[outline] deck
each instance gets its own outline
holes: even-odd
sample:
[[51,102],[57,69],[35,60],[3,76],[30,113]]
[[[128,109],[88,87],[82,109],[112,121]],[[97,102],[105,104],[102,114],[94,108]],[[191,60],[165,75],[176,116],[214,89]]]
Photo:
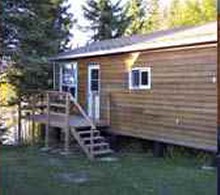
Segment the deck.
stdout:
[[[90,127],[90,125],[88,121],[84,118],[82,116],[76,115],[70,115],[69,118],[69,125],[70,127],[79,128]],[[54,127],[58,127],[62,128],[65,127],[65,116],[54,115],[50,115],[50,126]],[[39,114],[37,115],[25,117],[25,119],[30,120],[32,120],[38,123],[43,124],[47,124],[47,115],[45,114]],[[108,127],[108,124],[104,121],[98,120],[100,121],[95,121],[95,125],[99,127]]]
[[45,124],[45,148],[48,148],[50,144],[50,129],[54,127],[62,128],[64,133],[64,150],[67,155],[69,153],[70,135],[72,135],[78,143],[84,152],[90,160],[94,160],[94,158],[102,156],[111,154],[112,152],[108,143],[105,138],[101,135],[100,130],[109,127],[109,122],[100,120],[94,121],[91,119],[83,108],[75,99],[69,92],[45,91],[45,92],[30,95],[24,98],[23,106],[21,103],[21,108],[19,112],[19,127],[21,127],[21,119],[28,121],[32,121],[31,130],[33,136],[35,129],[35,123],[41,124]]

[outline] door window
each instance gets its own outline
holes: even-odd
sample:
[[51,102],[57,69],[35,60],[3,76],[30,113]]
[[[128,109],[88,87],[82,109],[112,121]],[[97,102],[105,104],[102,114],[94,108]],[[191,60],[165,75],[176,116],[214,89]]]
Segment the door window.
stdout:
[[95,68],[92,68],[90,72],[90,79],[91,77],[90,82],[90,90],[93,92],[98,92],[99,90],[99,69]]

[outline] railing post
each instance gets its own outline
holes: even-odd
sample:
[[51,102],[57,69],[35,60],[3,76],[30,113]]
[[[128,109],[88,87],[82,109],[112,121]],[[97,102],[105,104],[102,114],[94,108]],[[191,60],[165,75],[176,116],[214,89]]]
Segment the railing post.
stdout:
[[21,125],[22,127],[21,123],[22,113],[21,109],[22,109],[21,105],[21,101],[22,99],[20,94],[19,93],[18,104],[18,142],[20,145],[22,141],[21,136],[21,130],[22,128]]
[[32,130],[31,128],[32,132],[32,144],[36,143],[35,142],[35,110],[36,102],[35,95],[33,95],[32,98]]
[[95,92],[92,92],[92,119],[94,123],[96,119],[96,109],[95,111],[96,105],[96,99],[95,101],[96,96]]
[[45,132],[45,147],[48,148],[49,146],[49,134],[50,120],[50,97],[48,92],[46,95],[47,109],[47,120]]
[[68,154],[69,150],[69,129],[70,131],[69,126],[69,112],[70,98],[68,93],[67,92],[65,96],[66,100],[65,98],[66,102],[66,108],[64,109],[66,109],[65,113],[66,111],[65,120],[65,147],[64,145],[65,152],[67,152]]

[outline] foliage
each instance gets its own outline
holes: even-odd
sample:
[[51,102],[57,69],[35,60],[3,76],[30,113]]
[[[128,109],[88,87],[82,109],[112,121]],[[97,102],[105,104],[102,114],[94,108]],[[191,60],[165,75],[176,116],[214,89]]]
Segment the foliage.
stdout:
[[216,0],[171,0],[170,5],[168,6],[160,6],[159,0],[131,0],[126,3],[123,10],[120,6],[120,0],[117,4],[113,5],[110,0],[87,0],[87,6],[83,7],[84,14],[85,18],[89,20],[90,24],[89,29],[94,32],[93,41],[117,37],[123,35],[128,35],[150,33],[159,30],[176,27],[190,25],[196,25],[208,22],[216,19]]
[[201,150],[184,147],[183,146],[167,145],[166,148],[165,157],[167,160],[178,161],[182,161],[183,158],[188,159],[194,159],[195,163],[201,165],[201,164],[204,165],[212,166],[214,162],[215,156],[215,154],[210,152],[203,151]]
[[17,96],[19,89],[18,91],[17,85],[18,87],[22,77],[22,75],[21,71],[11,62],[13,61],[7,61],[7,67],[4,68],[0,73],[0,106],[6,106],[10,104],[14,104],[16,101],[16,94]]
[[216,20],[217,16],[217,7],[216,0],[188,0],[182,1],[176,0],[172,0],[170,7],[168,11],[168,21],[167,23],[169,28],[172,27],[176,27],[190,25],[196,25],[205,23],[211,21]]
[[112,4],[110,0],[87,0],[87,2],[86,6],[83,6],[84,16],[89,22],[90,20],[90,26],[86,27],[89,29],[93,31],[94,35],[92,36],[92,40],[95,41],[101,40],[118,37],[122,35],[123,34],[128,22],[128,20],[125,15],[123,9],[120,5],[120,1],[114,4]]
[[126,13],[129,19],[130,20],[125,32],[126,35],[139,34],[147,33],[158,30],[160,25],[159,26],[160,23],[159,2],[158,0],[132,0],[128,2],[127,7],[127,11]]
[[145,7],[143,3],[143,0],[132,0],[128,2],[127,7],[126,13],[130,21],[129,24],[126,29],[125,34],[128,35],[142,33],[146,17],[146,12]]
[[153,32],[159,30],[163,27],[162,22],[164,20],[161,16],[161,10],[159,6],[159,0],[148,0],[148,15],[146,19],[145,18],[144,32],[146,33]]
[[0,83],[0,106],[6,106],[11,103],[13,102],[16,97],[16,95],[15,91],[16,91],[14,86],[9,83]]
[[48,57],[55,55],[58,51],[63,50],[70,37],[69,30],[71,26],[71,15],[67,13],[68,6],[64,6],[63,4],[65,0],[19,0],[15,1],[5,0],[3,3],[3,15],[2,19],[3,37],[4,40],[3,45],[3,55],[10,56],[13,66],[11,67],[12,71],[9,71],[8,77],[9,81],[17,86],[20,91],[30,88],[48,88],[51,83],[51,66],[48,61]]

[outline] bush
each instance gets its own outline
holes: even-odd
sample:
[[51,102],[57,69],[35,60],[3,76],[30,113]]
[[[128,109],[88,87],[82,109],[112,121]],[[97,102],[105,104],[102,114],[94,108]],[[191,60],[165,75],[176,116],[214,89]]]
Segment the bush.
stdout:
[[0,83],[0,105],[2,106],[6,106],[12,103],[16,98],[16,91],[14,86],[8,83]]

